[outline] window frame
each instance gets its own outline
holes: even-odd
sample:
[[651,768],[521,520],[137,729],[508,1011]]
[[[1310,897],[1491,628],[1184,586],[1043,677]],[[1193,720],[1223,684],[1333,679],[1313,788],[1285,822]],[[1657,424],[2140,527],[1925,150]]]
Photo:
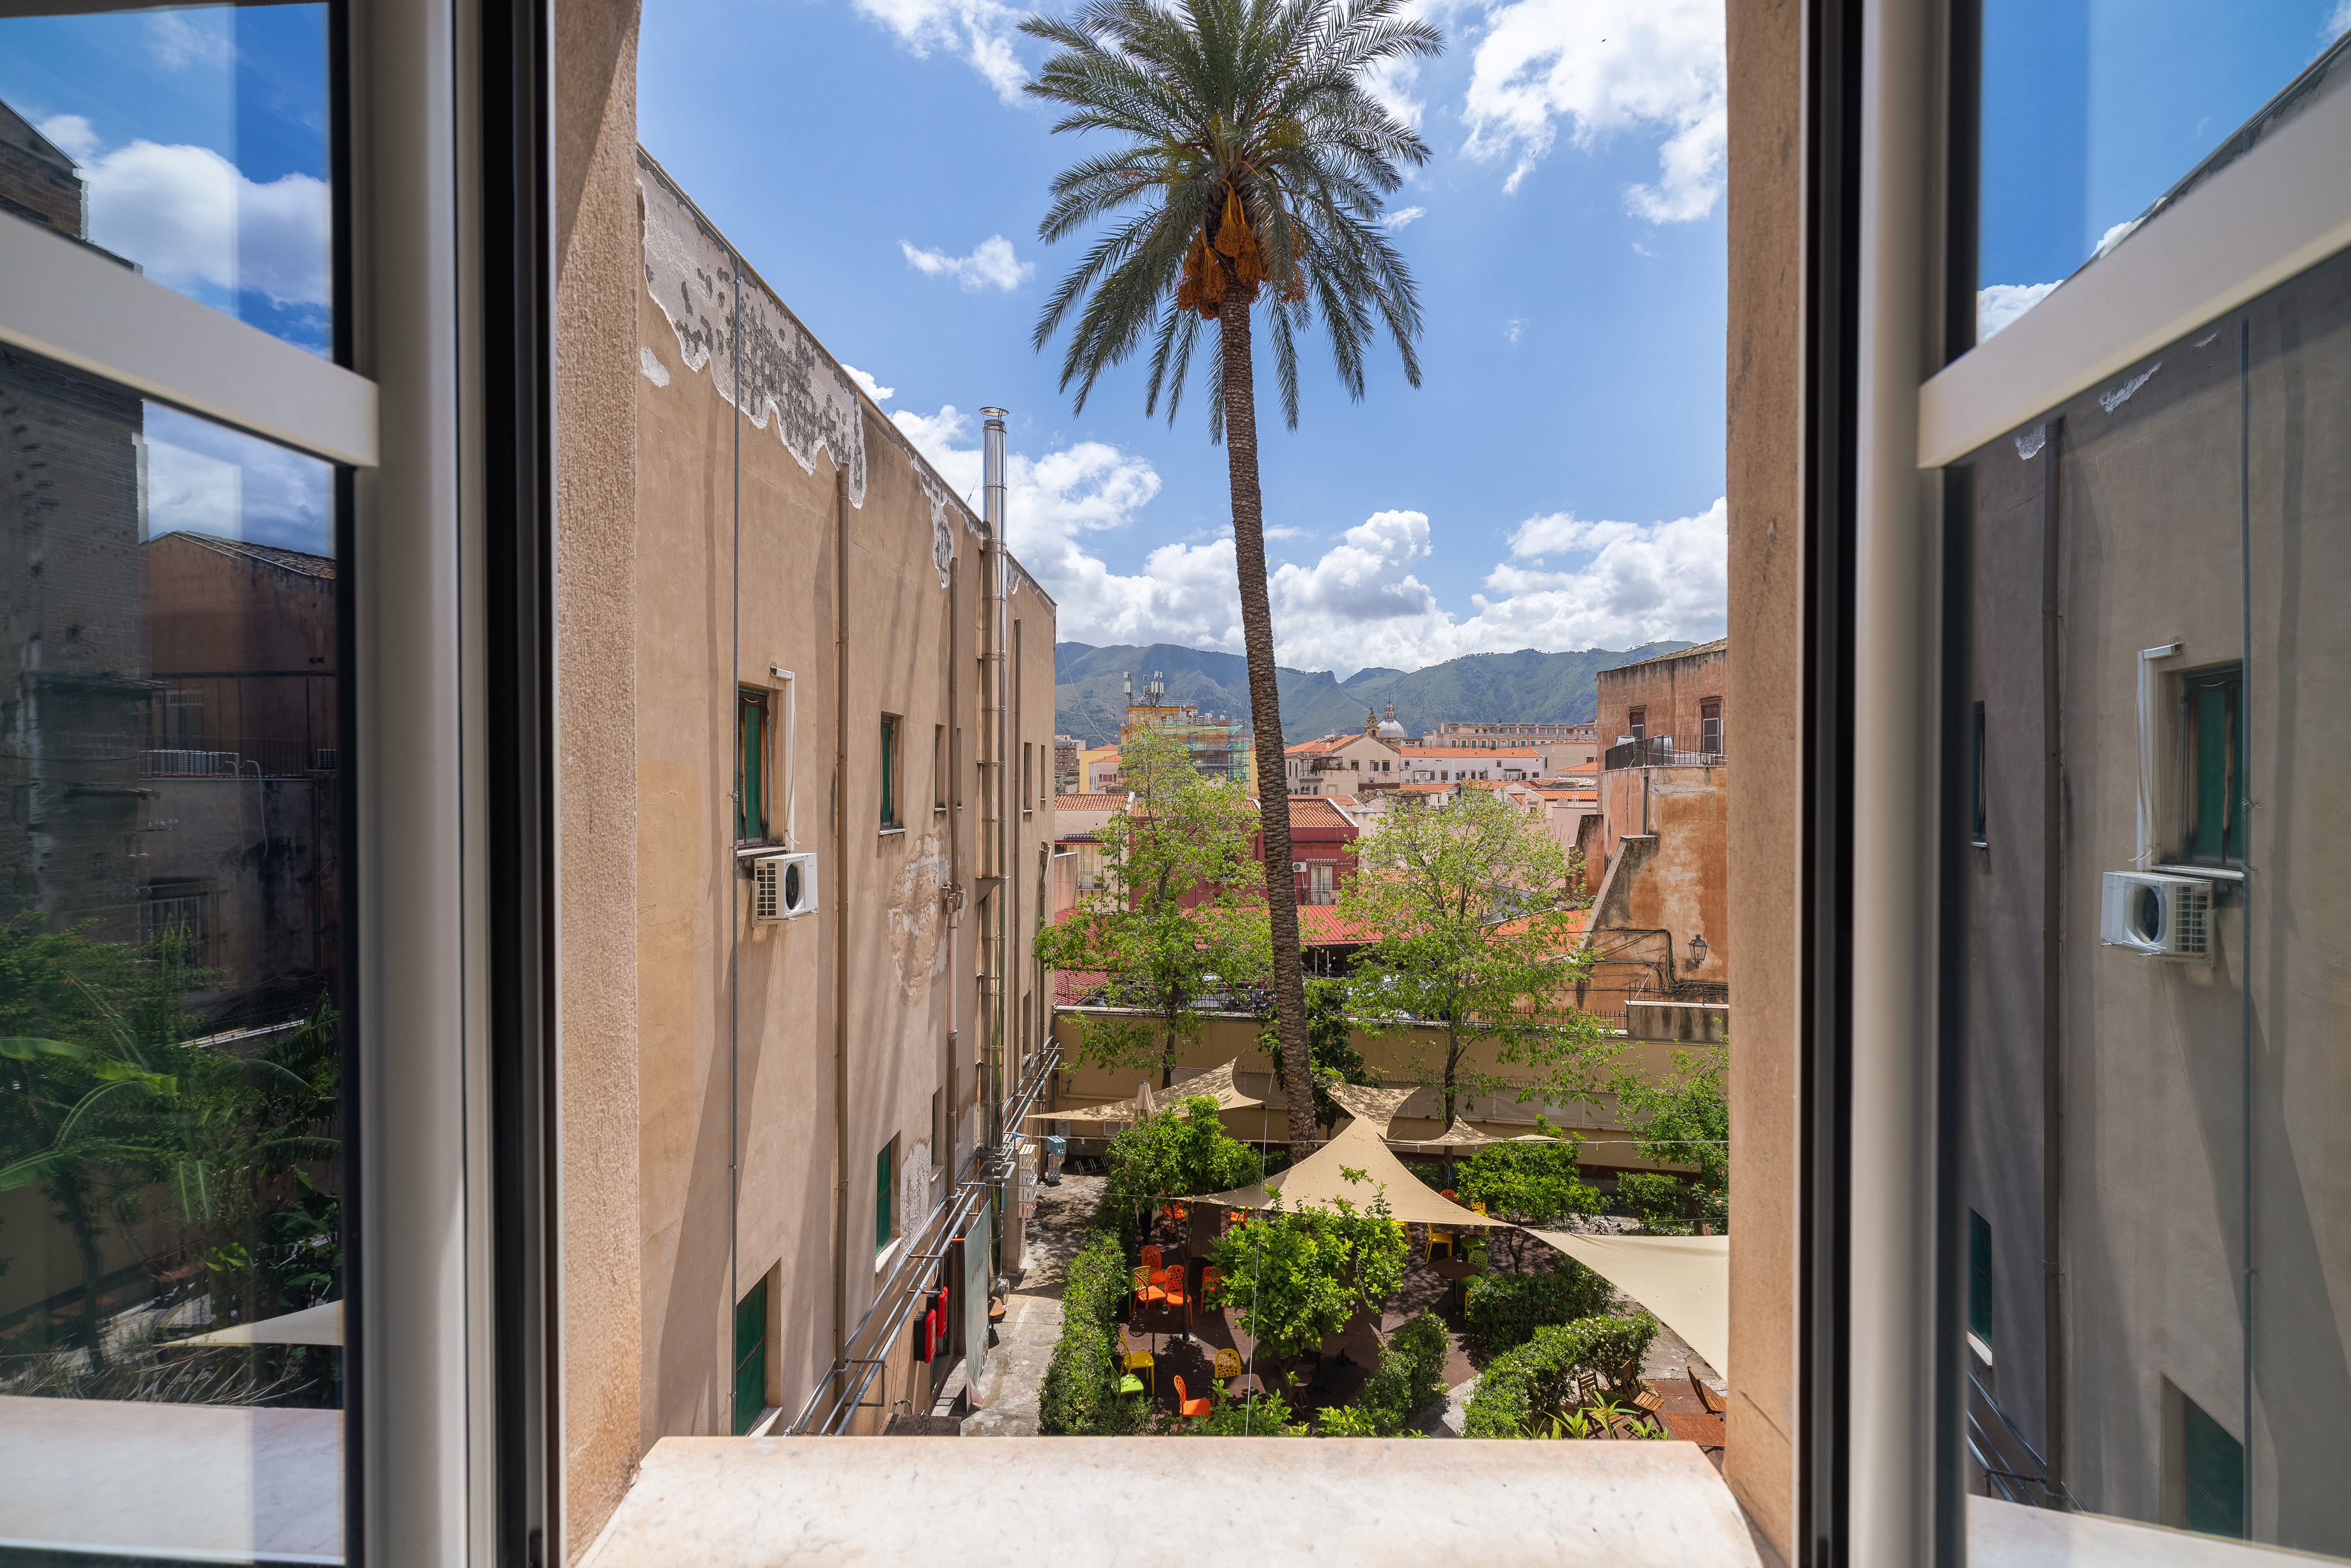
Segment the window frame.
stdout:
[[[2244,666],[2241,660],[2179,674],[2178,749],[2179,862],[2189,865],[2241,869],[2246,866],[2244,779],[2247,765]],[[2199,781],[2204,758],[2204,737],[2196,698],[2198,683],[2217,687],[2222,698],[2225,728],[2220,762],[2224,780],[2219,851],[2208,854],[2198,849],[2199,815],[2204,804]]]
[[879,831],[883,833],[900,832],[904,831],[901,797],[904,786],[902,756],[904,722],[902,716],[885,711],[880,715]]
[[[735,844],[738,847],[765,845],[773,841],[771,766],[774,751],[774,693],[766,688],[744,684],[737,686],[735,716]],[[747,741],[745,731],[747,716],[755,712],[758,717],[757,743]]]

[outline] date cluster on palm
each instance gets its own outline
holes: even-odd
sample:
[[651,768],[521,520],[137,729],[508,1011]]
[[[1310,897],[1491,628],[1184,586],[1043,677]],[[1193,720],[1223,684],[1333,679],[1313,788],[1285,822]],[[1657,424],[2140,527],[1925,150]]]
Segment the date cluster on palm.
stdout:
[[[1176,298],[1177,309],[1196,309],[1205,319],[1216,319],[1220,314],[1229,276],[1241,286],[1244,303],[1254,303],[1266,275],[1265,258],[1235,188],[1228,185],[1226,202],[1214,230],[1206,228],[1195,235],[1186,256]],[[1302,282],[1294,281],[1277,291],[1285,301],[1303,298]]]

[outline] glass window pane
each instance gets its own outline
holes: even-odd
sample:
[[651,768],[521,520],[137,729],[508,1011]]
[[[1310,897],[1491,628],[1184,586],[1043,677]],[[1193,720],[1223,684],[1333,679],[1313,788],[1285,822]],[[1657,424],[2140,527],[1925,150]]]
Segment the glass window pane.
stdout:
[[2351,1557],[2351,1511],[2340,1457],[2351,1450],[2351,1263],[2342,1245],[2341,1195],[2351,1183],[2351,1094],[2341,1069],[2345,931],[2351,930],[2342,781],[2351,776],[2351,619],[2341,607],[2351,570],[2351,257],[2337,257],[1972,455],[1958,484],[1970,570],[1966,694],[2004,744],[1980,753],[1982,799],[2003,830],[1991,853],[1970,852],[1962,880],[1967,1073],[1961,1198],[1977,1216],[1970,1277],[2000,1330],[1996,1363],[1977,1362],[1966,1417],[1976,1491]]
[[192,7],[60,16],[25,16],[14,5],[0,22],[0,214],[47,225],[106,252],[166,286],[323,357],[332,353],[328,22],[327,4]]
[[335,488],[330,466],[54,368],[0,353],[0,541],[6,682],[0,693],[0,776],[8,811],[0,856],[0,1420],[41,1455],[49,1476],[11,1478],[7,1534],[168,1556],[183,1551],[340,1554],[345,1222],[340,765]]
[[[1977,272],[1979,341],[2005,327],[2094,257],[2124,240],[2173,187],[2217,152],[2230,157],[2262,110],[2344,37],[2351,11],[2330,0],[1981,0],[1980,245]],[[2332,90],[2348,75],[2338,56],[2304,90]]]

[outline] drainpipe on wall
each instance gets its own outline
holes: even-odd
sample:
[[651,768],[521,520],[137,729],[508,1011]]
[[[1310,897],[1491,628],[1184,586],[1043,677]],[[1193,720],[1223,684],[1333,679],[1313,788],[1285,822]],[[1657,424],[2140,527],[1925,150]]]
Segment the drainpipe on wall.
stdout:
[[961,1105],[958,1096],[959,994],[962,977],[959,967],[959,936],[965,868],[961,852],[962,782],[960,748],[959,664],[960,655],[959,574],[961,556],[950,557],[946,600],[947,724],[947,779],[945,788],[948,807],[948,878],[943,893],[947,927],[947,1009],[946,1057],[942,1092],[943,1114],[937,1134],[946,1145],[937,1155],[952,1184],[961,1169],[958,1148]]
[[835,762],[831,801],[835,854],[834,888],[834,1122],[835,1175],[832,1276],[834,1367],[845,1376],[847,1364],[847,1278],[849,1195],[848,1161],[849,936],[848,667],[848,624],[846,553],[846,471],[836,471],[835,603],[836,631],[835,667],[836,687]]
[[[994,818],[989,842],[993,929],[988,967],[989,999],[987,1089],[989,1099],[988,1139],[992,1154],[1002,1146],[1003,1072],[1009,977],[1009,832],[1007,768],[1008,743],[1008,559],[1005,547],[1005,409],[983,407],[983,515],[989,534],[988,612],[989,658],[992,667],[987,694],[994,706],[987,807]],[[991,1244],[1000,1247],[1002,1225],[991,1225]]]

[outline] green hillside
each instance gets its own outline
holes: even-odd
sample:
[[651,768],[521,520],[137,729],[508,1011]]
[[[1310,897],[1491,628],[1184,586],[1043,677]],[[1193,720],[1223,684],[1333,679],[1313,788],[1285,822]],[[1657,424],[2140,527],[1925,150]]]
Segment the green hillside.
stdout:
[[[1537,652],[1468,655],[1409,673],[1367,666],[1342,684],[1329,672],[1279,671],[1285,737],[1290,742],[1363,727],[1366,708],[1395,703],[1397,719],[1411,735],[1447,720],[1484,719],[1520,722],[1588,722],[1595,716],[1594,680],[1597,671],[1692,645],[1669,640],[1626,651]],[[1056,721],[1058,729],[1092,746],[1115,739],[1125,703],[1122,676],[1132,672],[1138,695],[1151,671],[1165,674],[1169,702],[1247,721],[1250,711],[1243,656],[1165,644],[1097,647],[1065,642],[1056,646]]]

